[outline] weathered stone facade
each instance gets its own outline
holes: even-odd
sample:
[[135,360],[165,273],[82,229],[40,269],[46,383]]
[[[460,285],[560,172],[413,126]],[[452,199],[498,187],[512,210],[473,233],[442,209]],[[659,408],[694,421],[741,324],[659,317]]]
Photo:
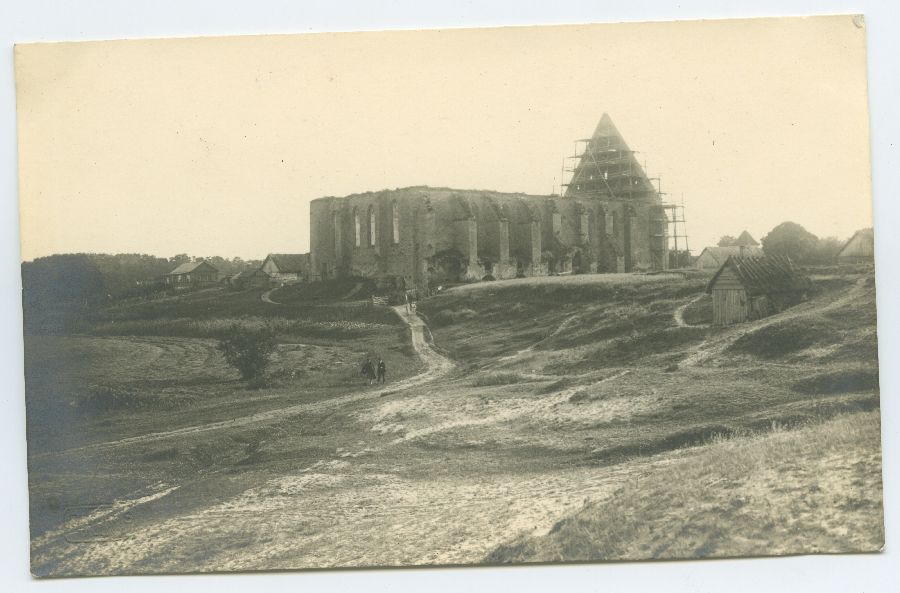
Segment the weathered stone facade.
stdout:
[[449,282],[481,279],[489,275],[497,279],[564,273],[595,273],[661,269],[666,259],[658,255],[665,249],[664,214],[658,201],[637,201],[528,195],[428,187],[413,187],[395,190],[316,199],[311,204],[311,272],[314,280],[350,276],[375,278],[381,285],[402,288],[425,288]]
[[324,197],[311,202],[310,274],[313,280],[352,276],[374,278],[384,287],[407,288],[429,288],[445,283],[492,278],[501,279],[552,274],[621,272],[664,269],[667,261],[667,222],[659,195],[605,113],[592,138],[586,145],[564,196],[542,196],[420,186],[339,197]]

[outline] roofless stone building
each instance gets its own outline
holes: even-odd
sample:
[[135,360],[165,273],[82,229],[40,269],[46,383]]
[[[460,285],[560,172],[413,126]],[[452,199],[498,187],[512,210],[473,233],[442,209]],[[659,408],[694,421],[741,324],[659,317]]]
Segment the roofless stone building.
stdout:
[[667,222],[660,195],[606,113],[577,161],[564,195],[532,195],[421,186],[312,200],[310,207],[311,219],[310,272],[314,280],[353,276],[373,278],[383,287],[424,288],[457,281],[568,273],[599,273],[665,269],[667,258]]

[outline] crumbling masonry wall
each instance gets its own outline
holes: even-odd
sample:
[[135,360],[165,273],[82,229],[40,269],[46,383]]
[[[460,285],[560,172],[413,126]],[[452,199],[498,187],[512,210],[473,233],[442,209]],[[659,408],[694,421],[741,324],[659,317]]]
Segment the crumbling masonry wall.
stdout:
[[489,276],[497,279],[552,274],[614,272],[661,269],[666,258],[659,256],[665,246],[665,230],[658,196],[637,200],[545,196],[423,187],[315,199],[311,204],[311,275],[313,280],[352,276],[372,278],[385,288],[429,288],[449,282],[478,280]]

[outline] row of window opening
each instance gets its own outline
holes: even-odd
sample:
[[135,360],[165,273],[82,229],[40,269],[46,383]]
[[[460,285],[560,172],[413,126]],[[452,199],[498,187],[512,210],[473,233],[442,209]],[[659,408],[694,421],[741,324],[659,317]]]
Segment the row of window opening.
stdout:
[[[374,247],[377,243],[377,213],[374,206],[369,206],[366,218],[367,227],[368,245]],[[395,245],[400,242],[400,224],[399,210],[395,201],[391,205],[392,233],[392,241]],[[354,208],[353,213],[354,235],[354,243],[356,247],[362,246],[362,223],[358,209]]]

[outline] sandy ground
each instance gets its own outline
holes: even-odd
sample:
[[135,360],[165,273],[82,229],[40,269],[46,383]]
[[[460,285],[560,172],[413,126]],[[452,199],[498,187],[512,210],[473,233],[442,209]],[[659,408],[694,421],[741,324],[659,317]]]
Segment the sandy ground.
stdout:
[[[538,396],[516,385],[478,387],[425,339],[427,329],[422,319],[397,306],[393,311],[411,327],[412,345],[424,362],[425,371],[403,381],[318,402],[293,405],[233,419],[138,435],[56,453],[55,463],[65,464],[69,458],[124,459],[143,447],[170,442],[175,445],[255,427],[280,437],[266,450],[273,460],[283,453],[289,461],[267,467],[249,466],[183,478],[163,479],[66,520],[32,541],[32,570],[37,574],[64,575],[474,563],[481,562],[495,546],[521,536],[546,534],[560,518],[589,502],[602,502],[628,482],[692,454],[688,448],[602,465],[567,453],[590,450],[599,444],[566,441],[567,431],[554,431],[554,426],[627,425],[672,399],[672,394],[652,383],[640,383],[632,369],[612,369],[576,386],[553,389]],[[690,361],[699,366],[751,328],[747,326],[700,345]],[[570,403],[578,391],[588,391],[593,399],[587,406]],[[293,448],[311,452],[303,463],[292,462]],[[830,306],[858,297],[861,283]],[[504,363],[526,360],[534,353],[527,348]],[[625,384],[642,391],[640,397],[622,397]],[[792,315],[820,309],[799,307]],[[784,319],[779,315],[757,326]]]

